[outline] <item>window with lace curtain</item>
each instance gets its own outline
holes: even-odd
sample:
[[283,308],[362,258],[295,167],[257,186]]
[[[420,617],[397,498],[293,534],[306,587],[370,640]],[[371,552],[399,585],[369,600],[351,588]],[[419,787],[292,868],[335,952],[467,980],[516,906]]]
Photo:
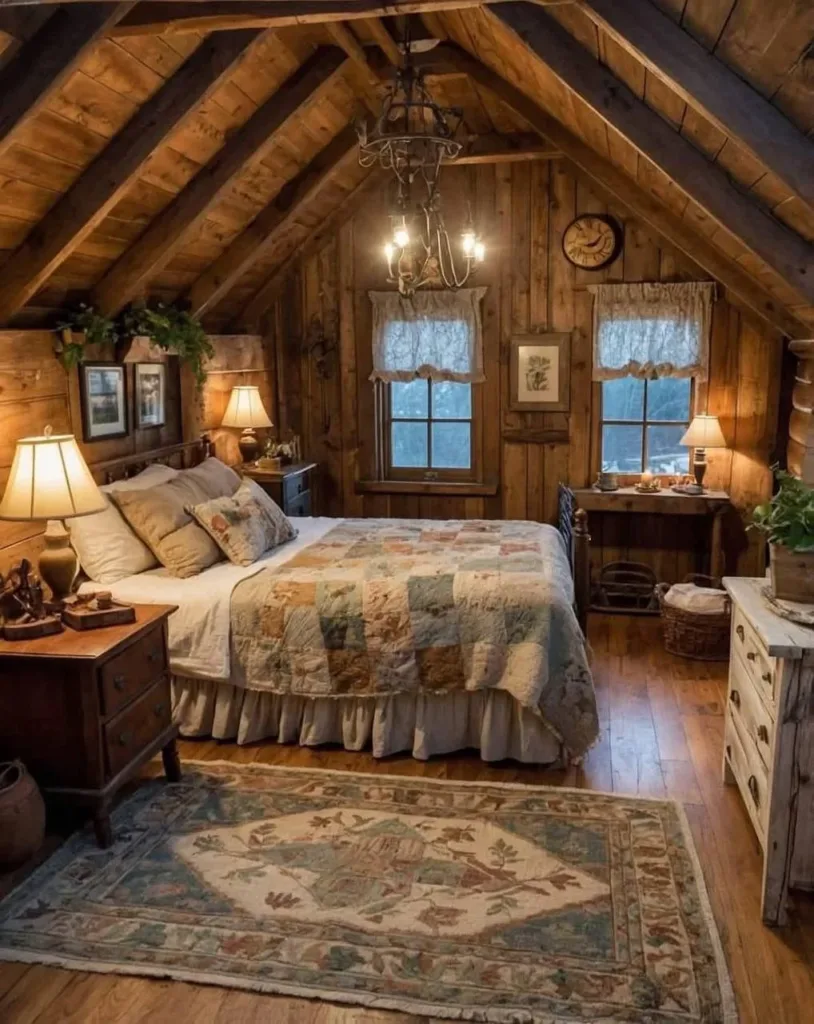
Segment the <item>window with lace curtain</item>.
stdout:
[[589,290],[595,295],[593,379],[601,382],[601,470],[621,473],[686,474],[689,468],[689,450],[679,443],[693,415],[694,382],[707,379],[711,306],[714,295],[714,284],[694,283],[646,283],[590,286]]
[[483,380],[480,304],[484,289],[462,289],[456,292],[434,291],[419,293],[409,300],[393,292],[370,292],[373,309],[373,379],[376,393],[379,463],[379,477],[395,480],[476,480],[480,471],[480,384]]

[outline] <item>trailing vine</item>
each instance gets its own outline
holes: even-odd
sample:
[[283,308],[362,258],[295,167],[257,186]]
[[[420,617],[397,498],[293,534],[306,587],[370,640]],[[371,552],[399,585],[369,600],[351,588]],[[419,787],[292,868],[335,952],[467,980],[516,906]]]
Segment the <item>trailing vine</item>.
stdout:
[[91,306],[81,304],[56,326],[62,340],[57,352],[67,370],[83,362],[86,344],[109,342],[126,343],[142,336],[150,338],[154,344],[165,351],[176,355],[191,368],[199,390],[205,382],[205,361],[213,356],[214,350],[202,325],[191,313],[176,306],[159,302],[152,306],[130,306],[114,320],[104,317]]

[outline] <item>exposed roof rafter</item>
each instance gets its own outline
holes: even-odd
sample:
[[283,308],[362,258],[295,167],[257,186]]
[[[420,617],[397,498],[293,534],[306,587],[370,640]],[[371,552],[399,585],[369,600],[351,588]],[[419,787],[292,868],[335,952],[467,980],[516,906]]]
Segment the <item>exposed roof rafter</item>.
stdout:
[[298,69],[283,84],[226,143],[159,216],[152,221],[145,231],[106,274],[93,291],[93,303],[106,314],[115,313],[128,303],[172,258],[239,174],[254,162],[260,160],[273,142],[276,134],[290,117],[321,96],[344,68],[347,59],[342,51],[332,47],[319,49]]
[[491,9],[492,16],[512,31],[560,80],[645,157],[667,174],[673,182],[717,223],[775,271],[806,301],[814,303],[814,248],[798,235],[765,212],[733,185],[727,176],[657,113],[640,100],[544,11],[529,3],[507,3]]

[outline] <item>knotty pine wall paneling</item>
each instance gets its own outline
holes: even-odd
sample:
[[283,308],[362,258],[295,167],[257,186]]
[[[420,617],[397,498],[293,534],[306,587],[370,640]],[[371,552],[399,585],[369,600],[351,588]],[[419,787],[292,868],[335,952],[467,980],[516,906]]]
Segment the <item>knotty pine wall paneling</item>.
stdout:
[[[495,497],[356,494],[355,481],[373,477],[375,466],[375,412],[371,368],[371,309],[368,290],[385,288],[382,248],[388,223],[385,191],[377,193],[315,253],[305,256],[267,317],[267,341],[275,350],[281,427],[301,432],[306,455],[318,462],[316,514],[449,518],[461,516],[555,521],[558,482],[585,487],[600,468],[600,387],[592,382],[592,298],[586,286],[601,282],[707,280],[709,276],[614,203],[609,204],[567,160],[446,168],[443,178],[444,213],[451,230],[463,221],[468,203],[487,246],[487,258],[472,283],[487,287],[482,307],[486,384],[481,387],[484,477],[500,480]],[[733,450],[710,453],[709,484],[729,490],[738,509],[724,530],[728,572],[762,573],[764,547],[757,536],[744,533],[743,516],[771,492],[771,465],[776,430],[782,339],[738,308],[721,292],[714,308],[709,385],[696,388],[696,408],[718,413]],[[697,554],[708,543],[705,523],[660,517],[609,515],[591,517],[596,560],[633,559],[651,564],[659,577],[671,581],[697,569]],[[514,333],[571,331],[570,413],[524,414],[509,410],[509,351]],[[599,272],[578,271],[563,257],[562,233],[577,213],[610,213],[624,226],[625,245],[619,258]],[[327,375],[319,375],[305,343],[309,323],[318,317],[335,345],[335,362]],[[568,444],[516,441],[516,430],[568,428]]]

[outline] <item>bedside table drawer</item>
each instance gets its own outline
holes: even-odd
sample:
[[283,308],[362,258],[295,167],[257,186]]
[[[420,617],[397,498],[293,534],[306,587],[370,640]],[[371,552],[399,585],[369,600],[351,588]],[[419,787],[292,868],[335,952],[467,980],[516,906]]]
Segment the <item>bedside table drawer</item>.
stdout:
[[302,495],[308,491],[309,487],[308,479],[306,473],[299,473],[287,477],[283,479],[282,488],[283,499],[286,504],[290,504],[294,502]]
[[284,508],[285,515],[299,517],[311,516],[311,499],[310,490],[305,490],[292,500],[286,502]]
[[105,718],[115,714],[162,674],[166,667],[166,656],[163,633],[163,629],[159,626],[103,665],[100,671],[100,683],[102,707]]
[[114,776],[128,765],[145,747],[171,724],[171,714],[169,684],[166,679],[161,679],[113,720],[104,726],[104,738],[105,754],[110,774]]

